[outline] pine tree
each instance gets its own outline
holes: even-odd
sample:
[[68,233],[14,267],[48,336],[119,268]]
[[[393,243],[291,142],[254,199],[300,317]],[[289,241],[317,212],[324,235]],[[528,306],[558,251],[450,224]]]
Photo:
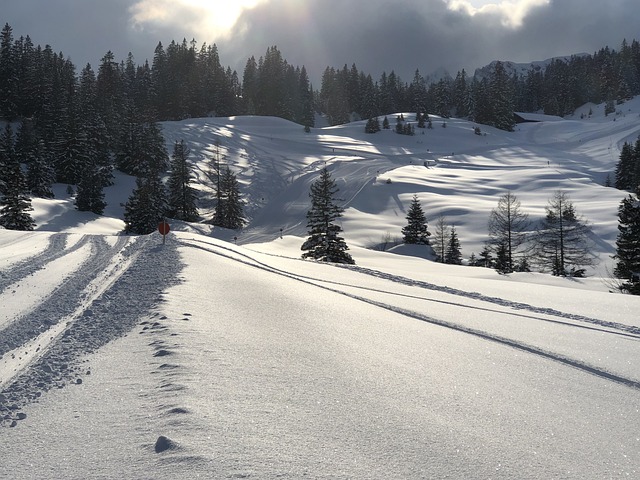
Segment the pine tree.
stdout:
[[614,271],[614,275],[618,278],[625,280],[620,289],[636,295],[640,295],[640,253],[640,185],[636,190],[634,195],[629,195],[626,199],[622,200],[618,210],[618,229],[619,231],[616,242],[616,253],[614,257],[617,261]]
[[380,131],[381,130],[380,123],[377,117],[371,117],[367,122],[365,128],[365,133],[376,133]]
[[494,267],[495,263],[492,253],[491,247],[487,243],[483,249],[478,256],[477,265],[487,268],[491,268]]
[[455,230],[455,226],[452,226],[449,241],[447,247],[445,258],[445,263],[458,265],[462,264],[462,255],[460,249],[460,243],[457,234]]
[[311,207],[307,214],[307,226],[309,230],[309,236],[300,249],[304,251],[301,258],[310,258],[321,261],[337,263],[352,264],[356,263],[348,252],[348,247],[343,238],[338,235],[342,230],[341,226],[333,222],[342,216],[344,209],[335,203],[335,195],[339,190],[326,167],[321,172],[320,177],[312,184],[310,189]]
[[190,152],[189,148],[185,145],[183,139],[179,143],[175,141],[174,150],[171,159],[171,171],[168,183],[168,216],[181,220],[189,222],[197,221],[199,217],[197,210],[196,203],[197,196],[194,188],[189,185],[192,178],[191,170],[187,161]]
[[10,175],[13,163],[16,162],[15,154],[13,129],[9,123],[7,123],[0,137],[0,197],[5,194],[8,187],[7,180]]
[[634,147],[626,141],[621,149],[621,151],[615,173],[615,188],[622,190],[629,190],[633,189],[635,164],[635,154]]
[[164,218],[167,210],[166,192],[163,184],[158,174],[151,174],[146,177],[138,177],[136,180],[136,186],[125,206],[124,218],[125,224],[125,233],[148,234],[153,232]]
[[512,264],[509,258],[508,249],[507,245],[504,243],[500,243],[495,247],[496,257],[493,265],[496,271],[502,274],[507,274],[513,272]]
[[31,201],[27,194],[28,190],[25,176],[22,171],[20,164],[14,154],[11,152],[6,157],[4,171],[5,176],[3,180],[2,196],[0,198],[0,226],[10,230],[32,230],[35,225],[29,212],[33,210],[31,206]]
[[29,163],[27,167],[27,186],[32,195],[43,198],[53,198],[54,194],[52,190],[52,185],[55,181],[55,173],[50,155],[46,150],[43,140],[39,140],[37,144],[34,156]]
[[416,194],[412,199],[411,204],[406,217],[407,221],[407,225],[402,228],[403,240],[405,244],[415,244],[430,245],[429,239],[428,237],[432,235],[428,230],[427,221],[420,202]]
[[551,270],[553,275],[560,276],[576,276],[576,272],[581,276],[584,271],[582,267],[592,265],[594,261],[591,252],[591,243],[589,239],[590,229],[586,221],[577,215],[574,206],[565,192],[557,191],[546,207],[546,215],[536,232],[534,239],[534,249],[537,261]]
[[514,259],[518,248],[523,245],[526,239],[526,232],[530,224],[527,214],[522,212],[520,201],[511,192],[507,192],[499,200],[497,208],[492,210],[488,225],[490,240],[496,254],[501,247],[505,249],[506,259],[500,267],[506,273],[511,273],[514,269]]
[[104,198],[103,183],[103,179],[99,168],[91,162],[90,164],[84,166],[80,178],[77,189],[75,202],[76,208],[80,211],[89,211],[97,214],[102,215],[106,206]]
[[234,173],[233,173],[227,165],[222,171],[220,177],[220,194],[214,217],[212,223],[217,226],[224,228],[235,230],[242,228],[246,223],[246,219],[243,209],[243,202],[240,194],[239,183]]

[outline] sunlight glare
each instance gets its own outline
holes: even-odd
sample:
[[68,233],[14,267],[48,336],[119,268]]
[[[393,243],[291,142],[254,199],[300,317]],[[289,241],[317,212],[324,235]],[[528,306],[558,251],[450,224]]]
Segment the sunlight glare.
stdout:
[[499,16],[503,25],[512,28],[517,28],[522,26],[524,19],[532,9],[543,6],[548,5],[551,0],[442,0],[447,3],[449,10],[462,11],[472,16],[479,14],[487,14]]
[[208,37],[217,37],[226,35],[233,27],[244,10],[253,8],[265,0],[235,0],[231,2],[227,0],[139,0],[130,9],[132,16],[132,23],[138,28],[143,29],[147,25],[181,25],[199,36]]

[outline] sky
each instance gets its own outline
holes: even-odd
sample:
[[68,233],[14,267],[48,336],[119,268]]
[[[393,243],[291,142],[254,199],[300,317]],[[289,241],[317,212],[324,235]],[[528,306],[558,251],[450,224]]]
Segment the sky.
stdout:
[[640,0],[608,0],[597,2],[573,0],[404,0],[398,3],[387,0],[233,0],[111,0],[107,2],[94,0],[22,0],[18,2],[5,2],[0,13],[0,22],[10,24],[16,37],[30,35],[35,44],[50,44],[56,52],[62,51],[79,68],[90,62],[95,68],[104,54],[111,49],[119,60],[131,52],[139,64],[151,58],[158,41],[166,45],[172,40],[195,39],[198,45],[216,43],[219,48],[222,64],[242,73],[247,60],[252,54],[257,60],[271,46],[276,45],[290,64],[306,66],[312,80],[319,79],[325,67],[357,64],[358,68],[378,78],[380,73],[393,70],[408,82],[417,68],[424,76],[443,67],[453,74],[464,67],[470,73],[494,60],[528,62],[577,53],[592,53],[602,47],[618,48],[623,38],[630,40],[637,36],[637,19],[628,13],[637,10]]

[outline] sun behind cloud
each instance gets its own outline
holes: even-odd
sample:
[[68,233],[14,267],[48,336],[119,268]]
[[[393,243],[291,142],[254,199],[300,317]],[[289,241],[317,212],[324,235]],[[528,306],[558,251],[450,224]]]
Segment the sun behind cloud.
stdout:
[[499,16],[503,25],[512,28],[517,28],[522,26],[524,19],[532,9],[543,6],[548,5],[551,0],[443,0],[451,10],[463,11],[473,16],[479,14],[485,14]]
[[228,34],[243,11],[254,7],[267,0],[138,0],[129,10],[132,16],[131,21],[135,28],[144,29],[155,26],[180,26],[202,38],[216,38],[223,37]]

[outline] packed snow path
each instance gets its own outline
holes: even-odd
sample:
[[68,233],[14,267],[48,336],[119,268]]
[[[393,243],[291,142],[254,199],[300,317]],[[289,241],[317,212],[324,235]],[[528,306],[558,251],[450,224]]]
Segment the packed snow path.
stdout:
[[[47,266],[61,258],[71,269],[70,274],[59,278],[56,287],[31,310],[4,324],[0,332],[0,424],[15,425],[17,420],[25,418],[22,408],[29,402],[41,396],[43,392],[72,382],[81,383],[85,374],[78,361],[82,355],[93,351],[129,331],[150,308],[158,302],[160,293],[175,280],[181,264],[174,249],[160,245],[149,237],[114,237],[113,245],[109,245],[104,236],[84,236],[70,248],[64,249],[66,235],[53,234],[50,239],[49,247],[40,254],[15,266],[3,275],[5,289],[0,295],[0,302],[6,296],[10,296],[14,285],[18,285],[28,277],[47,270]],[[90,246],[90,254],[82,257],[82,264],[76,269],[71,268],[79,251],[86,245]],[[11,312],[5,310],[2,317],[11,319]]]
[[[3,464],[16,479],[60,477],[78,479],[92,475],[104,478],[375,478],[606,478],[640,473],[638,428],[640,343],[635,326],[438,285],[358,266],[340,267],[261,253],[201,236],[178,232],[160,246],[158,236],[117,239],[104,251],[105,269],[86,298],[76,291],[71,297],[80,310],[40,356],[14,376],[0,398],[9,410],[0,434],[4,447]],[[166,452],[153,449],[158,437],[169,438]],[[82,445],[83,452],[68,460],[68,445]],[[85,261],[75,272],[88,271]]]

